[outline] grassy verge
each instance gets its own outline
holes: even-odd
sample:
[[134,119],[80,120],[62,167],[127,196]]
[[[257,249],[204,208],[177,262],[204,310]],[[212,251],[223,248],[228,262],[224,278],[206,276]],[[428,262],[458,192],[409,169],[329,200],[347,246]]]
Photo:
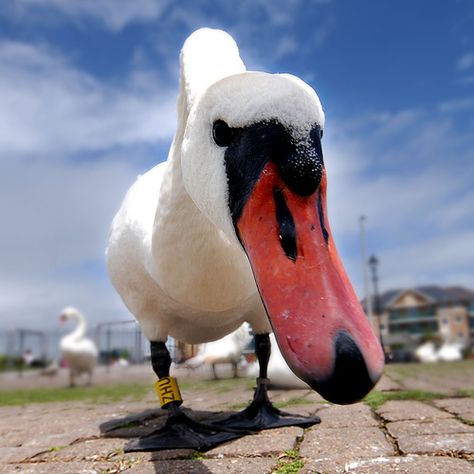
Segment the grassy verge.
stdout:
[[376,409],[383,405],[386,401],[393,400],[404,400],[427,401],[438,399],[446,398],[446,395],[434,392],[418,390],[407,390],[403,391],[383,392],[377,391],[373,391],[366,396],[363,401],[372,408]]
[[100,402],[118,401],[126,398],[136,400],[142,399],[152,389],[149,384],[139,384],[129,385],[126,384],[122,385],[84,387],[68,388],[63,387],[57,388],[40,388],[0,391],[0,406],[7,406],[24,405],[32,403],[61,402],[72,401]]

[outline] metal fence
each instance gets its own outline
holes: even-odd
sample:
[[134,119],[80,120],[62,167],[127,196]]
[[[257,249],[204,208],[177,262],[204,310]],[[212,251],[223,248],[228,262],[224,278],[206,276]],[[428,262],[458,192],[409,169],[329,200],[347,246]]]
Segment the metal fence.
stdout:
[[[61,338],[68,333],[63,330],[53,330],[43,331],[24,328],[17,328],[10,331],[0,331],[0,370],[22,370],[25,365],[26,354],[38,366],[45,365],[52,361],[60,361],[61,355],[59,346]],[[150,356],[149,342],[144,336],[136,320],[130,321],[117,321],[98,324],[95,328],[87,332],[86,336],[95,342],[99,351],[99,363],[109,365],[120,360],[125,360],[129,363],[138,364],[148,360]],[[180,356],[176,342],[170,337],[167,343],[173,361],[177,361]]]

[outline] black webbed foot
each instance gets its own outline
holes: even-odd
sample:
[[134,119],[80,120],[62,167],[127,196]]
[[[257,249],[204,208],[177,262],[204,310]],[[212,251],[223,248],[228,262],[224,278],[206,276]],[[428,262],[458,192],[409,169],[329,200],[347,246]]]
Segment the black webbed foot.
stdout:
[[247,430],[236,430],[226,427],[220,427],[202,423],[193,420],[189,417],[177,406],[169,406],[170,413],[164,426],[145,436],[129,441],[125,447],[125,452],[142,451],[153,451],[169,449],[193,449],[201,451],[205,451],[225,442],[239,438],[249,433]]

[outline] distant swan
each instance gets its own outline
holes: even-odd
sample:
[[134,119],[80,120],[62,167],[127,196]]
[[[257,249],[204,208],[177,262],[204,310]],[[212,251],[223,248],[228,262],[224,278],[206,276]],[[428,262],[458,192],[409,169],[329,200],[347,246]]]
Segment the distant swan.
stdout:
[[92,340],[84,337],[86,326],[85,318],[76,308],[68,307],[61,312],[60,321],[62,324],[72,319],[77,321],[77,327],[70,333],[61,339],[60,346],[63,357],[67,360],[70,368],[70,386],[75,387],[76,377],[83,373],[87,373],[89,377],[88,382],[89,386],[92,380],[93,371],[98,359],[98,351],[96,346]]
[[218,379],[215,366],[217,364],[228,363],[232,364],[234,377],[238,376],[237,366],[245,349],[249,344],[251,340],[249,324],[244,323],[239,329],[221,339],[206,344],[202,347],[197,355],[186,361],[184,365],[193,369],[198,367],[205,363],[210,364],[212,367],[214,378]]

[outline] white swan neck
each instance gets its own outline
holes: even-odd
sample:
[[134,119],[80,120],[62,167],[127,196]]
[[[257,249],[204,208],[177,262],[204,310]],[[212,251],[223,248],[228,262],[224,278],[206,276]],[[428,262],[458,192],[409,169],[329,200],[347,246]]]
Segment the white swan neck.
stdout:
[[75,329],[68,335],[68,339],[71,340],[77,341],[83,338],[85,334],[86,326],[85,319],[83,315],[79,312],[77,311],[74,313],[72,313],[71,318],[76,320],[77,321],[77,325]]

